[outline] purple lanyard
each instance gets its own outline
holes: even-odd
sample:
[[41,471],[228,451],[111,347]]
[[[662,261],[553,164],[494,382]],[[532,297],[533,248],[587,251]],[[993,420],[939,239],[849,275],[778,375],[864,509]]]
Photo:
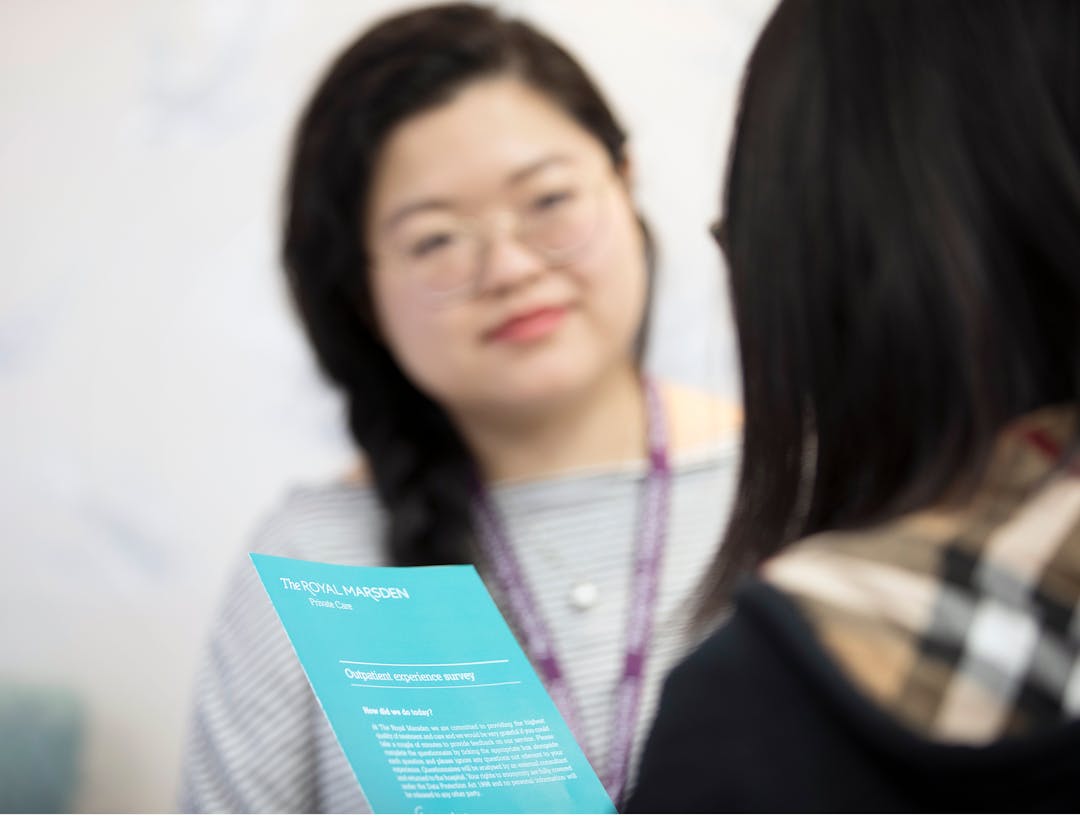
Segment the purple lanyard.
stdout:
[[[644,666],[651,636],[667,527],[671,477],[663,405],[655,385],[646,378],[644,384],[649,465],[644,491],[634,560],[633,593],[630,599],[623,670],[616,692],[614,725],[606,772],[601,779],[609,795],[617,805],[625,787],[644,678]],[[525,640],[526,650],[538,668],[550,695],[579,741],[584,738],[583,723],[554,650],[552,639],[522,572],[505,530],[490,498],[482,486],[478,486],[475,500],[479,542],[490,563],[496,581]]]

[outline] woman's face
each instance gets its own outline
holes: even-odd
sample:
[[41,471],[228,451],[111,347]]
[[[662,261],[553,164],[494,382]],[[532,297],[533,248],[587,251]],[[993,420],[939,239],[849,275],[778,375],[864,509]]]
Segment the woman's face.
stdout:
[[473,82],[446,104],[410,118],[392,131],[380,154],[369,201],[365,237],[371,263],[371,285],[379,329],[401,367],[419,388],[452,411],[542,409],[582,390],[630,362],[632,345],[643,317],[647,287],[643,240],[623,173],[617,172],[602,144],[544,96],[516,79],[498,78]]

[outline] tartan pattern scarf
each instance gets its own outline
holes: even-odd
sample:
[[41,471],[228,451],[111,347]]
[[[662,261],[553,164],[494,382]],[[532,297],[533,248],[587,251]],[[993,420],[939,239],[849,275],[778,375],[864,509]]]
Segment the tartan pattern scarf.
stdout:
[[982,484],[963,508],[927,509],[867,530],[823,533],[798,543],[762,566],[763,577],[792,597],[832,657],[867,696],[915,732],[938,741],[981,746],[1006,737],[1021,736],[1080,716],[1080,457],[1076,457],[1077,413],[1074,408],[1049,408],[1022,418],[1001,435]]

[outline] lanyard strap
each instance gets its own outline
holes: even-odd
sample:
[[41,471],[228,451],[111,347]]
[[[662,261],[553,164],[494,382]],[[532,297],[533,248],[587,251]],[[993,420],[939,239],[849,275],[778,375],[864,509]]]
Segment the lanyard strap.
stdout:
[[[633,568],[633,589],[629,605],[622,673],[615,693],[615,715],[606,773],[601,778],[611,799],[618,804],[626,782],[644,679],[644,667],[651,636],[668,520],[671,477],[668,455],[668,441],[662,402],[657,389],[650,379],[644,379],[644,387],[649,465],[641,505]],[[486,490],[478,484],[475,503],[478,538],[490,563],[494,577],[524,638],[526,649],[541,674],[550,695],[579,741],[584,742],[583,723],[560,663],[555,653],[553,640],[526,581],[505,529]]]
[[1029,445],[1037,449],[1046,456],[1060,462],[1060,466],[1067,476],[1074,477],[1080,477],[1080,446],[1075,442],[1067,446],[1056,440],[1051,434],[1040,428],[1033,428],[1021,432],[1020,437]]

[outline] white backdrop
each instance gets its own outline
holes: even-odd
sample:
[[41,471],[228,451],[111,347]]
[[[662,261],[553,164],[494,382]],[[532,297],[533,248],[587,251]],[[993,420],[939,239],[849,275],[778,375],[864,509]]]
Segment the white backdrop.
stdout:
[[[83,703],[87,724],[76,809],[156,811],[172,807],[192,669],[224,572],[260,518],[293,482],[326,479],[347,468],[350,457],[335,396],[320,383],[283,299],[276,259],[276,224],[283,155],[293,117],[326,62],[359,28],[400,3],[369,0],[6,0],[0,4],[0,386],[0,532],[8,557],[0,577],[0,679],[72,690]],[[659,238],[663,258],[650,361],[658,373],[736,396],[736,381],[720,265],[704,229],[714,214],[741,66],[773,2],[763,0],[540,0],[502,4],[548,28],[591,68],[631,130],[641,203]]]

